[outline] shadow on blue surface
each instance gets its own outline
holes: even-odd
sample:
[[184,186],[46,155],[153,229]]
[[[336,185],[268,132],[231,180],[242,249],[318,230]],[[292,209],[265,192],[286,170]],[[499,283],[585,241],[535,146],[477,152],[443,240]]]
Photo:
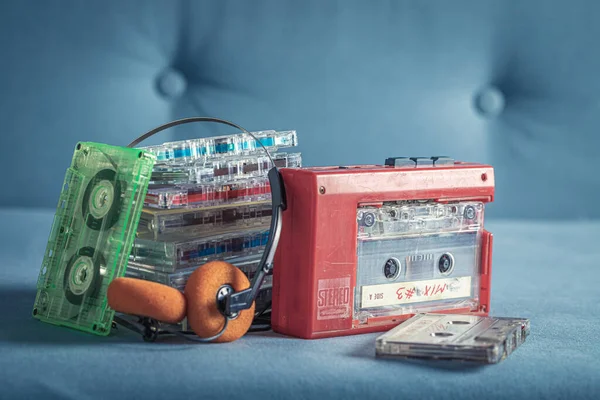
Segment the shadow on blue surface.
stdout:
[[[36,292],[35,288],[22,288],[18,289],[2,287],[0,291],[0,303],[9,305],[0,332],[0,340],[15,343],[49,345],[106,345],[110,343],[135,344],[161,351],[167,350],[184,351],[188,346],[207,345],[188,341],[184,339],[172,336],[165,336],[152,343],[145,343],[139,335],[122,327],[113,330],[109,336],[105,337],[97,336],[76,330],[44,323],[33,318],[31,314]],[[477,372],[486,366],[480,364],[466,363],[460,363],[438,360],[430,360],[378,358],[378,362],[412,365],[421,368],[452,372]],[[358,342],[356,348],[350,351],[349,356],[358,358],[375,359],[373,341],[369,340],[367,344]],[[295,340],[297,339],[285,336],[270,331],[253,333],[250,335],[280,340]],[[374,340],[378,335],[372,335]]]
[[[126,344],[144,343],[141,337],[123,328],[113,329],[110,335],[106,337],[97,336],[65,327],[57,326],[39,321],[31,316],[36,293],[35,288],[20,288],[20,289],[0,287],[0,304],[7,305],[4,310],[3,322],[0,328],[0,341],[36,345],[105,345],[116,342]],[[170,339],[158,343],[173,343]]]
[[[383,357],[377,357],[377,361],[382,363],[397,364],[404,364],[427,369],[433,369],[443,371],[456,372],[478,372],[487,366],[486,365],[475,363],[457,362],[442,360],[428,360],[403,358]],[[353,357],[374,359],[375,357],[373,348],[375,343],[369,342],[369,344],[356,349],[357,350],[349,354]]]
[[458,361],[436,360],[405,359],[388,358],[379,357],[378,362],[399,363],[403,363],[407,365],[429,369],[433,369],[442,371],[468,373],[472,373],[479,372],[489,366],[484,364],[471,363]]
[[[16,288],[0,287],[0,304],[7,305],[4,309],[3,322],[0,328],[0,341],[15,343],[53,345],[51,344],[62,345],[68,344],[77,345],[105,345],[109,343],[125,343],[152,346],[161,346],[154,348],[164,350],[164,345],[201,345],[200,343],[193,342],[174,336],[165,336],[152,343],[145,343],[141,336],[121,326],[113,328],[109,336],[103,337],[90,334],[65,327],[57,326],[39,321],[32,316],[32,311],[37,289],[28,287]],[[267,336],[265,337],[284,339],[292,339],[272,332],[258,332],[251,335]],[[176,346],[171,349],[181,349],[181,346]]]
[[12,288],[0,287],[0,304],[7,305],[4,309],[3,323],[0,329],[0,340],[10,342],[30,344],[60,344],[58,345],[71,344],[75,345],[82,344],[89,345],[106,343],[105,338],[100,337],[70,329],[49,324],[40,321],[33,318],[32,313],[33,306],[36,294],[35,288]]

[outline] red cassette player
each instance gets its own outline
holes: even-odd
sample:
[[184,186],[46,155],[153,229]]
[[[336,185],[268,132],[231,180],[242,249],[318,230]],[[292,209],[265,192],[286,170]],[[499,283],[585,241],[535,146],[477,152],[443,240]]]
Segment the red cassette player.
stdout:
[[283,226],[274,264],[272,327],[278,333],[303,338],[319,338],[388,330],[418,313],[427,312],[487,315],[489,310],[492,245],[492,236],[483,226],[485,204],[494,201],[494,172],[491,166],[473,163],[459,162],[446,157],[387,158],[385,165],[281,169],[287,200],[287,209],[283,214]]

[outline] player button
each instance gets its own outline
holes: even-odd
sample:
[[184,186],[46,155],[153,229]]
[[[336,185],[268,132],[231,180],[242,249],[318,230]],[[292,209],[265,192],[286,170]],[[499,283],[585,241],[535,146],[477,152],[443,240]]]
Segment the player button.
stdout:
[[433,160],[429,157],[411,157],[410,159],[414,161],[416,166],[419,167],[433,166],[434,164]]
[[439,166],[454,165],[455,160],[449,157],[445,156],[435,156],[431,158],[434,166]]
[[412,159],[408,157],[390,157],[392,158],[387,158],[385,161],[385,165],[387,166],[402,167],[412,167],[416,166],[416,162]]

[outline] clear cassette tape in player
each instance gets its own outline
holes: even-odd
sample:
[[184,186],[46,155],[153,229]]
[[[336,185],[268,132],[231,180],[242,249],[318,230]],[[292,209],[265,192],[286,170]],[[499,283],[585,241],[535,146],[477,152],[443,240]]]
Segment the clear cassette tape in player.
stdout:
[[357,286],[354,305],[354,318],[360,321],[383,316],[455,309],[474,309],[478,308],[480,245],[483,226],[483,204],[479,202],[462,202],[451,204],[429,203],[422,204],[388,205],[381,207],[360,207],[357,212],[358,233],[357,256]]

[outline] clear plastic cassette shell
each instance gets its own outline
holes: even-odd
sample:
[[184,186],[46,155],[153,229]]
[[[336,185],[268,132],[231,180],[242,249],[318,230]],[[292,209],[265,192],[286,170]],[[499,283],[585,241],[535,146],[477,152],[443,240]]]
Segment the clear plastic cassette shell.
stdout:
[[[166,272],[136,267],[135,263],[129,265],[126,272],[127,277],[151,281],[163,284],[174,288],[183,292],[189,276],[201,266],[192,267],[174,272]],[[262,254],[258,254],[250,256],[235,258],[226,260],[241,270],[248,278],[251,281],[257,273]],[[270,308],[272,297],[272,289],[273,277],[271,269],[271,273],[265,277],[263,282],[259,289],[255,302],[255,309],[257,313]],[[181,323],[169,325],[170,328],[182,331],[191,331],[185,318]]]
[[[136,264],[130,264],[127,269],[126,276],[160,283],[177,289],[183,291],[190,275],[202,265],[182,269],[175,272],[169,272],[137,267]],[[240,269],[251,281],[256,274],[262,254],[257,254],[247,257],[242,257],[229,259],[228,262]],[[267,288],[272,286],[272,273],[265,277],[261,288]]]
[[180,184],[195,183],[224,182],[255,177],[267,176],[268,170],[275,166],[279,168],[294,168],[302,166],[302,160],[301,153],[277,153],[271,155],[273,160],[264,154],[220,158],[205,160],[196,160],[185,163],[174,163],[156,164],[153,170],[151,184]]
[[135,234],[150,176],[155,160],[154,156],[141,150],[95,143],[81,142],[76,146],[71,165],[67,170],[37,283],[37,294],[33,311],[34,317],[43,321],[73,328],[100,335],[107,335],[110,331],[114,312],[107,306],[106,291],[112,279],[124,275],[129,253]]
[[[257,315],[262,312],[270,310],[271,306],[272,298],[272,286],[267,286],[263,285],[259,290],[257,296],[255,300],[255,311]],[[193,333],[192,329],[188,323],[187,318],[184,318],[180,323],[176,324],[163,324],[171,331],[179,331]],[[127,318],[127,315],[121,314],[123,317]]]
[[271,200],[271,196],[270,185],[267,177],[254,178],[234,181],[209,183],[174,185],[150,185],[145,200],[145,205],[149,207],[166,209],[186,207],[202,207],[243,202]]
[[498,363],[506,358],[525,341],[530,332],[530,323],[528,319],[512,318],[483,317],[470,315],[442,314],[417,314],[376,339],[376,355],[381,357],[413,358],[447,360],[454,360],[490,364]]
[[479,307],[480,267],[484,208],[482,203],[472,202],[440,204],[435,203],[386,205],[382,207],[361,207],[357,209],[358,238],[357,243],[357,261],[354,318],[361,323],[367,323],[368,319],[373,318],[449,310],[477,311]]
[[216,235],[209,235],[202,237],[190,237],[186,235],[178,235],[171,237],[167,240],[156,241],[147,239],[135,239],[129,260],[129,266],[140,268],[171,272],[191,267],[196,267],[212,260],[223,260],[260,254],[264,251],[269,235],[269,225],[262,228],[243,231],[232,231]]
[[141,148],[156,155],[157,161],[161,163],[187,161],[248,154],[255,154],[264,151],[261,144],[270,151],[273,152],[282,148],[288,148],[297,146],[298,142],[296,131],[292,130],[288,131],[279,131],[270,130],[264,131],[253,132],[253,134],[260,142],[260,143],[251,136],[244,133],[205,138],[164,143],[165,144],[145,147]]
[[159,209],[147,207],[143,209],[137,232],[137,237],[142,239],[163,240],[172,235],[181,234],[192,236],[210,232],[217,232],[227,229],[237,228],[241,230],[267,226],[270,222],[272,214],[272,206],[271,201],[262,201],[258,202],[226,204],[217,206],[193,208]]
[[358,238],[373,237],[381,238],[405,235],[431,233],[439,233],[456,231],[477,230],[483,225],[484,205],[479,202],[466,202],[445,204],[429,202],[420,204],[416,202],[411,204],[387,204],[380,207],[362,207],[357,210]]

